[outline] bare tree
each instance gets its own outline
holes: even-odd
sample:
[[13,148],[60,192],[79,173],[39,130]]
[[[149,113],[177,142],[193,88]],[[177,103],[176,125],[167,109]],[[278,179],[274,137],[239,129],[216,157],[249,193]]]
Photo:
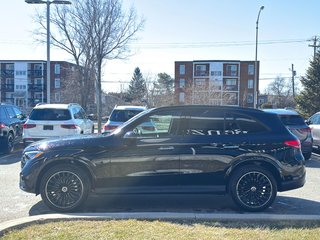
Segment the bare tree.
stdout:
[[[79,0],[73,2],[72,6],[64,7],[56,7],[51,17],[51,23],[55,26],[56,32],[51,34],[52,44],[64,50],[68,53],[72,55],[80,70],[83,70],[81,81],[82,90],[86,91],[90,89],[87,84],[93,83],[92,79],[93,75],[95,80],[98,120],[98,129],[101,130],[101,91],[102,67],[106,60],[119,59],[123,59],[130,56],[129,44],[135,39],[135,35],[142,29],[144,22],[142,19],[138,21],[137,14],[132,6],[126,13],[122,8],[122,2],[119,0]],[[42,25],[42,30],[38,32],[38,36],[43,36],[45,27],[43,18],[40,14],[37,21]],[[90,94],[83,93],[84,98]]]
[[279,77],[278,76],[275,80],[268,85],[267,93],[271,99],[273,105],[274,105],[279,108],[288,107],[294,107],[295,103],[292,95],[291,88],[290,84],[283,78]]

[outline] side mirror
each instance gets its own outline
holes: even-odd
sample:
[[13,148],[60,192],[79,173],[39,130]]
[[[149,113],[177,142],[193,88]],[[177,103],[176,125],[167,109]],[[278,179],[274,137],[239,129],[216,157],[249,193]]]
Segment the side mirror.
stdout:
[[311,123],[311,121],[309,120],[305,120],[305,123],[308,125],[312,124]]
[[126,132],[123,137],[125,139],[136,139],[137,135],[137,134],[132,131],[128,131],[130,132]]

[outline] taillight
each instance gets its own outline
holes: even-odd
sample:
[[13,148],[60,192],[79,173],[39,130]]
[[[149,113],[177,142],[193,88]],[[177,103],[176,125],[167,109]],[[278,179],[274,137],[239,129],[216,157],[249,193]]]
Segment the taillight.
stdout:
[[285,145],[293,147],[299,149],[301,148],[301,145],[299,140],[289,140],[284,142]]
[[35,128],[36,126],[36,124],[24,124],[23,127],[25,129]]
[[3,128],[5,128],[5,124],[1,123],[0,124],[0,129]]
[[103,129],[106,131],[108,130],[112,130],[117,128],[119,126],[111,125],[104,125]]
[[74,124],[62,124],[61,127],[67,129],[77,129],[78,126]]

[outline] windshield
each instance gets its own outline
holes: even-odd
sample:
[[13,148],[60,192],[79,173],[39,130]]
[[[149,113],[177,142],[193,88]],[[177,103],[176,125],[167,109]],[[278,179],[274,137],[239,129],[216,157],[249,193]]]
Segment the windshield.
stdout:
[[69,111],[66,109],[33,109],[33,110],[30,115],[29,119],[32,120],[42,120],[59,121],[71,120],[71,115]]

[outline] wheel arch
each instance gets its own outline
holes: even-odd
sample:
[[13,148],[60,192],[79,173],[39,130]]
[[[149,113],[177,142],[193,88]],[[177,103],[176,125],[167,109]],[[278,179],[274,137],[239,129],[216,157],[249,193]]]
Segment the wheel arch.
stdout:
[[263,168],[269,171],[274,177],[276,181],[278,190],[280,187],[280,183],[282,178],[281,175],[281,171],[279,167],[274,163],[273,164],[273,160],[265,157],[261,157],[257,158],[258,157],[252,158],[251,157],[247,159],[241,159],[243,160],[237,162],[228,169],[226,175],[226,189],[228,193],[229,191],[229,182],[232,175],[234,173],[239,169],[246,166],[258,166]]
[[58,165],[62,165],[66,164],[71,165],[75,165],[85,172],[88,176],[90,183],[91,190],[92,188],[93,190],[95,186],[94,183],[94,176],[87,165],[87,164],[82,161],[75,160],[75,159],[66,158],[64,159],[60,159],[49,163],[43,168],[41,170],[38,176],[36,184],[35,191],[36,195],[40,194],[40,188],[41,180],[46,172],[51,168]]

